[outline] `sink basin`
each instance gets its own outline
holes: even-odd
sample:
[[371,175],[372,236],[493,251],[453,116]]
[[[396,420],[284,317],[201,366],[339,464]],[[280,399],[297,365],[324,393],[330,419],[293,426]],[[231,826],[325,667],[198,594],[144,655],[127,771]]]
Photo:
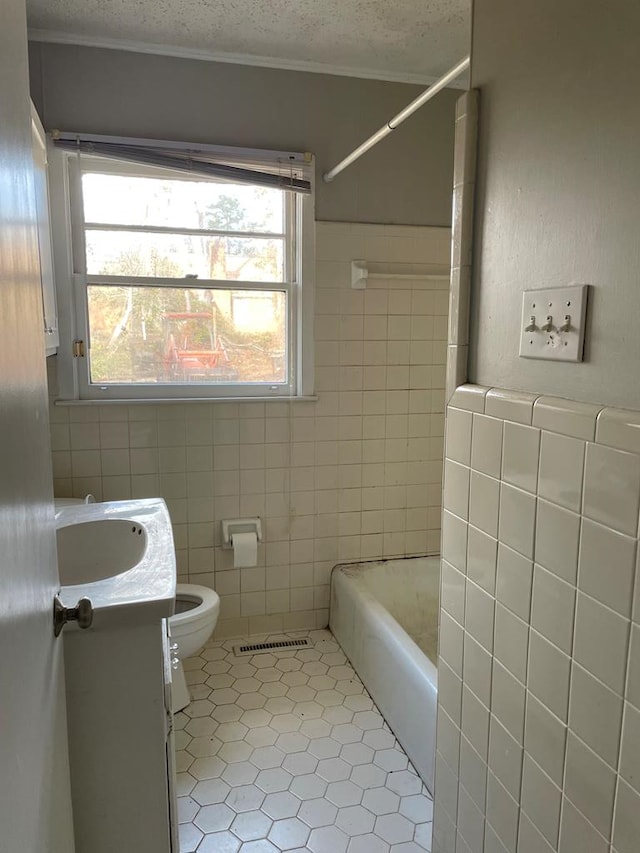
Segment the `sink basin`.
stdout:
[[147,536],[143,527],[129,520],[104,518],[100,520],[81,522],[58,528],[57,533],[57,550],[60,581],[64,586],[90,583],[120,574],[131,569],[140,562],[146,550]]
[[[159,615],[163,618],[173,614],[176,578],[175,555],[171,523],[167,507],[162,499],[141,499],[76,505],[65,508],[55,518],[59,573],[61,586],[60,597],[65,606],[74,606],[81,597],[90,597],[94,610],[94,625],[110,615],[126,621],[136,621],[140,608],[144,608],[148,616]],[[68,634],[75,629],[72,625],[67,627]]]

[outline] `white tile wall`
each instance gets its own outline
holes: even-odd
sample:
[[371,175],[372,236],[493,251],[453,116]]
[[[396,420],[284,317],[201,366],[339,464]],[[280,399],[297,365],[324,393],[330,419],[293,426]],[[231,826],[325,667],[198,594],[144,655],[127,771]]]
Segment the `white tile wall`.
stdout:
[[457,390],[448,411],[443,556],[443,592],[441,606],[439,720],[447,719],[444,741],[438,734],[434,851],[485,853],[638,853],[640,840],[640,584],[637,579],[640,496],[640,449],[635,436],[638,417],[633,413],[467,385]]
[[471,89],[458,99],[456,106],[453,206],[451,245],[451,283],[449,319],[446,398],[449,403],[456,388],[466,380],[469,345],[469,332],[473,215],[476,172],[476,147],[478,112],[478,91]]
[[[450,229],[318,223],[315,321],[317,402],[297,403],[276,402],[69,407],[51,407],[51,435],[56,496],[95,495],[99,500],[160,495],[166,499],[172,516],[180,579],[215,587],[223,599],[219,634],[240,634],[326,626],[328,618],[329,573],[336,562],[439,552],[448,294],[448,280],[371,279],[367,290],[351,290],[350,261],[363,258],[371,262],[416,265],[435,274],[449,275]],[[256,569],[235,570],[230,553],[219,549],[219,521],[225,517],[262,516],[265,536]],[[51,392],[55,395],[55,359],[50,359]]]

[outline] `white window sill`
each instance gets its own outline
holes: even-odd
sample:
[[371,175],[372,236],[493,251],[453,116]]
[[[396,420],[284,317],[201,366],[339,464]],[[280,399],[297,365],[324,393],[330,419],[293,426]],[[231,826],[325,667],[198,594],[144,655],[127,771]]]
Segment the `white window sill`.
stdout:
[[318,396],[312,395],[305,396],[283,396],[275,397],[271,396],[235,397],[187,397],[157,398],[105,399],[58,399],[54,401],[54,406],[67,407],[100,406],[125,405],[129,406],[136,405],[152,405],[198,403],[280,403],[313,402],[318,400]]

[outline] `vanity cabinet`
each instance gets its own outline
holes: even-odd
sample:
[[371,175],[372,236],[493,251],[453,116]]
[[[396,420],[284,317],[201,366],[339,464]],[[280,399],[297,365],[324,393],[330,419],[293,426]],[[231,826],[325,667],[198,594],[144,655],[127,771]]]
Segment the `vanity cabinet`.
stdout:
[[40,261],[42,293],[43,329],[46,355],[55,354],[59,345],[59,337],[51,237],[46,134],[32,102],[31,110],[32,145],[33,149],[35,199],[38,231],[38,245]]
[[92,620],[82,623],[72,619],[65,623],[63,632],[67,725],[75,846],[75,853],[178,853],[171,689],[172,664],[167,622],[175,607],[175,555],[170,516],[163,499],[134,500],[72,505],[56,513],[56,527],[61,604],[74,609],[82,599],[88,599]]
[[171,669],[166,618],[152,622],[119,620],[116,628],[97,611],[92,628],[82,631],[72,624],[64,628],[64,648],[69,751],[76,853],[179,853],[175,807],[173,741],[170,684]]

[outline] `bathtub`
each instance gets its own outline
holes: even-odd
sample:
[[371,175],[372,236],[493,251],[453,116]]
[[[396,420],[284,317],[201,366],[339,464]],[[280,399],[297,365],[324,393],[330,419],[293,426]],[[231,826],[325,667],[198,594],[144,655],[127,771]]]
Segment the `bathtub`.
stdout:
[[440,565],[440,557],[421,557],[335,566],[331,581],[330,628],[428,789],[433,794],[437,700],[437,637]]

